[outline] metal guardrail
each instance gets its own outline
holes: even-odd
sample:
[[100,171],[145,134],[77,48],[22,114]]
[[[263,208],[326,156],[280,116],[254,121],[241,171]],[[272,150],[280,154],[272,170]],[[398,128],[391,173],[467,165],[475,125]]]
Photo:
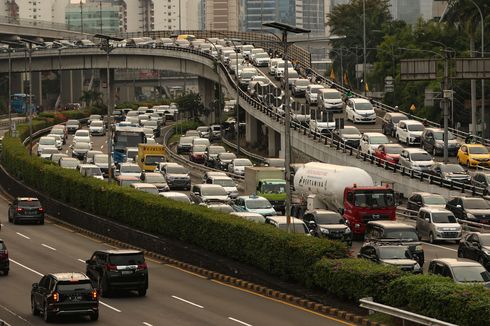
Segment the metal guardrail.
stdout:
[[[260,162],[264,162],[266,158],[259,155],[248,151],[240,147],[240,152],[244,155],[255,160]],[[236,150],[237,146],[235,143],[231,142],[223,137],[221,139],[224,144]]]
[[238,182],[242,182],[244,180],[244,176],[227,172],[222,170],[216,169],[192,162],[190,160],[186,159],[172,151],[167,142],[174,133],[174,129],[172,126],[165,134],[163,138],[163,145],[165,148],[167,153],[173,161],[184,165],[190,167],[194,170],[200,171],[203,173],[211,171],[220,172],[224,172],[230,177],[234,180]]
[[389,306],[374,302],[372,298],[364,298],[359,300],[360,302],[360,307],[373,311],[378,312],[392,316],[402,320],[404,326],[404,321],[408,321],[416,323],[421,325],[436,326],[457,326],[457,325],[421,315],[417,314],[397,308]]

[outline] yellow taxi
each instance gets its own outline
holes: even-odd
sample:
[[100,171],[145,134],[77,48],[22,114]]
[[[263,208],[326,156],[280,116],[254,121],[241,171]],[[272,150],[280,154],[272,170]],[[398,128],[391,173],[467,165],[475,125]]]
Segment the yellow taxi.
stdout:
[[484,166],[489,167],[490,165],[490,154],[488,150],[484,145],[478,144],[463,144],[460,148],[457,154],[458,163],[462,165],[466,165],[468,167]]

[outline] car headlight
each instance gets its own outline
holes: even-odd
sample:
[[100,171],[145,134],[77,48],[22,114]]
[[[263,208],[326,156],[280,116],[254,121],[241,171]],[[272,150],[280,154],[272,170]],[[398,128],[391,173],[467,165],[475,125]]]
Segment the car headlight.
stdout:
[[434,145],[438,148],[442,148],[445,146],[441,143],[437,143]]
[[321,232],[325,234],[329,234],[329,230],[326,228],[320,228]]
[[490,256],[490,250],[484,249],[482,249],[483,253],[488,256]]
[[467,213],[466,215],[468,219],[476,219],[474,215],[470,213]]
[[416,263],[414,266],[414,271],[420,271],[421,269],[421,265],[420,267],[419,263]]
[[350,234],[351,233],[351,229],[348,227],[347,227],[344,232],[346,234]]

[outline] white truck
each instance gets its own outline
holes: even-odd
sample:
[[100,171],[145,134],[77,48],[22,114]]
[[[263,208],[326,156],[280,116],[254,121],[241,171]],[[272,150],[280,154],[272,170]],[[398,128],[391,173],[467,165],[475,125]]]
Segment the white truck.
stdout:
[[294,185],[295,195],[292,201],[292,216],[301,217],[306,213],[318,209],[327,209],[340,212],[348,223],[354,235],[364,235],[366,223],[372,220],[395,220],[396,212],[394,190],[386,186],[376,186],[368,173],[360,168],[315,162],[311,162],[298,166],[294,174]]

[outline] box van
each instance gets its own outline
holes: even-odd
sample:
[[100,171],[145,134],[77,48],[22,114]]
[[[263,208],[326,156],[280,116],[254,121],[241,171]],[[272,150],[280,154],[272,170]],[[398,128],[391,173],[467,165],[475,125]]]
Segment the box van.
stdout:
[[332,112],[343,112],[343,103],[342,98],[340,92],[334,89],[328,88],[324,88],[319,90],[318,97],[318,107],[323,108]]
[[93,177],[97,179],[104,180],[103,175],[101,169],[97,166],[93,164],[78,164],[77,169],[82,176],[89,177]]

